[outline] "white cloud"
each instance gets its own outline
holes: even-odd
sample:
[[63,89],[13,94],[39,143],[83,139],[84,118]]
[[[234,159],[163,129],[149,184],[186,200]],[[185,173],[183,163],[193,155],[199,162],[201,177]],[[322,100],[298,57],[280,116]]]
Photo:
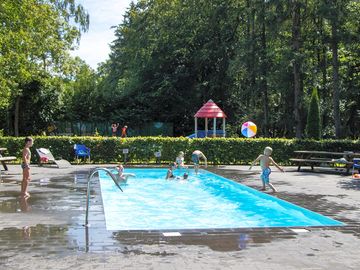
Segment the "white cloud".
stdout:
[[81,39],[79,49],[71,52],[72,56],[78,56],[87,62],[91,67],[96,68],[98,63],[103,62],[107,59],[110,52],[109,44],[115,39],[114,30],[110,27],[118,25],[122,22],[123,16],[130,5],[131,0],[80,0],[76,3],[82,4],[85,9],[90,15],[90,24],[88,33],[83,33]]

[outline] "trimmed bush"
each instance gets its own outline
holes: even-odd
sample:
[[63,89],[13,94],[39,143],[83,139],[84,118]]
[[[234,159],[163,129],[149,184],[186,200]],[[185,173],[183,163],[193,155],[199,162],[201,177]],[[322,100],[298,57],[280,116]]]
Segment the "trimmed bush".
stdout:
[[[121,139],[116,137],[52,137],[34,137],[34,141],[32,161],[37,162],[37,156],[34,148],[49,148],[55,158],[62,158],[74,163],[75,159],[73,147],[75,143],[84,144],[91,149],[91,158],[93,162],[100,163],[114,163],[124,160],[123,149],[129,149],[127,161],[131,163],[155,163],[156,159],[154,153],[158,151],[162,153],[161,161],[164,163],[174,161],[179,151],[184,151],[185,155],[185,162],[191,163],[191,154],[194,150],[198,149],[204,152],[208,159],[210,164],[248,164],[258,156],[267,145],[273,148],[273,156],[276,161],[284,165],[289,164],[289,158],[293,157],[293,151],[298,150],[311,150],[340,152],[347,151],[360,152],[360,140],[311,140],[281,139],[261,138],[257,139],[235,138],[212,138],[196,139],[165,137],[134,137]],[[0,137],[0,147],[4,147],[8,148],[9,155],[17,156],[21,160],[21,152],[24,145],[24,137]]]

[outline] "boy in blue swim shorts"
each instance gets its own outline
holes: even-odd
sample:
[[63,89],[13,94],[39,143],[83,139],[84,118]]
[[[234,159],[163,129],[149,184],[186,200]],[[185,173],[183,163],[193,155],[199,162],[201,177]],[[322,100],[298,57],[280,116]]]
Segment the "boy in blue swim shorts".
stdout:
[[271,172],[270,165],[272,164],[276,167],[281,171],[284,172],[283,168],[282,168],[273,160],[271,156],[272,152],[273,151],[271,147],[265,147],[264,152],[264,154],[260,154],[252,163],[249,169],[250,170],[256,162],[260,161],[261,170],[262,168],[261,178],[263,186],[261,190],[265,190],[267,185],[268,186],[274,191],[272,192],[277,192],[277,191],[274,186],[270,183],[269,177]]

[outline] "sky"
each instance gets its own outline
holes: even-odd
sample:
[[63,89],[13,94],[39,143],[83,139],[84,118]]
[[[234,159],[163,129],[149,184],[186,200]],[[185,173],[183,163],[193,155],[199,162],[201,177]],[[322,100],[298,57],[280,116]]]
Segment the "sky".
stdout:
[[78,56],[84,60],[93,68],[97,68],[98,63],[103,62],[107,59],[110,52],[109,44],[115,39],[114,32],[115,29],[111,29],[111,26],[117,26],[122,22],[123,16],[133,0],[77,0],[76,2],[82,5],[89,14],[90,16],[90,22],[89,31],[82,34],[80,44],[78,49],[71,52],[71,55]]

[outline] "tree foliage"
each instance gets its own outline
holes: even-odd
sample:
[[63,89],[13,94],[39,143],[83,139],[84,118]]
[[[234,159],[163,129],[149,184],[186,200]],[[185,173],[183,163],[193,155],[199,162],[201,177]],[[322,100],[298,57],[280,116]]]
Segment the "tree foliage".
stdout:
[[[311,92],[305,89],[318,88],[321,98],[322,116],[325,137],[342,136],[334,131],[339,115],[341,123],[356,118],[357,110],[348,108],[348,104],[359,107],[360,93],[354,89],[359,85],[359,37],[356,33],[359,29],[359,22],[356,18],[360,3],[352,1],[305,1],[301,0],[283,1],[278,0],[264,1],[228,1],[216,0],[186,1],[172,0],[143,1],[131,5],[123,21],[115,30],[116,38],[112,45],[110,58],[102,67],[99,88],[103,101],[103,114],[132,123],[147,121],[169,121],[175,123],[177,134],[186,134],[192,130],[194,113],[210,98],[219,104],[229,116],[229,123],[233,126],[239,126],[243,121],[252,120],[258,124],[261,136],[303,137],[308,112],[305,105],[309,103]],[[331,28],[336,20],[336,44],[338,55],[334,60],[334,33]],[[351,126],[347,128],[346,135],[359,135]],[[333,110],[339,105],[339,113]]]
[[308,109],[307,121],[306,130],[306,134],[308,138],[313,139],[320,139],[321,137],[321,125],[320,108],[318,92],[316,88],[313,89]]
[[[22,95],[21,85],[38,80],[44,73],[54,75],[61,73],[69,73],[75,65],[76,70],[59,89],[59,119],[75,121],[115,121],[137,126],[150,121],[173,122],[177,136],[188,134],[193,130],[193,115],[207,100],[213,99],[226,113],[233,131],[245,121],[251,120],[259,126],[259,136],[304,138],[311,93],[311,89],[317,88],[320,99],[322,131],[324,137],[328,138],[345,136],[358,137],[360,133],[360,91],[360,40],[359,1],[343,0],[289,0],[227,0],[140,0],[130,5],[123,19],[115,29],[115,39],[112,43],[110,57],[95,72],[80,61],[70,62],[65,53],[79,36],[79,30],[68,24],[70,18],[75,16],[78,25],[86,26],[87,20],[83,10],[72,1],[6,0],[0,7],[8,12],[0,13],[7,21],[5,29],[0,30],[1,49],[0,62],[6,66],[0,73],[1,100],[0,106],[13,108],[17,97]],[[41,3],[32,9],[34,13],[24,14],[26,5]],[[49,15],[34,19],[35,12]],[[16,16],[27,18],[25,23]],[[43,29],[39,24],[48,25]]]
[[[0,83],[1,88],[0,91],[1,98],[0,107],[3,111],[9,108],[14,108],[14,117],[10,120],[13,124],[15,134],[18,134],[19,115],[21,108],[19,107],[21,99],[28,95],[25,91],[33,88],[28,86],[38,82],[50,78],[42,85],[48,85],[55,81],[57,76],[69,74],[70,70],[71,62],[68,51],[72,48],[75,41],[79,39],[81,30],[86,31],[89,22],[89,18],[81,5],[77,5],[74,0],[3,0],[0,4],[0,19],[1,23],[0,34]],[[71,19],[76,23],[70,23]],[[53,105],[57,106],[57,102]],[[81,26],[81,29],[76,26]]]

